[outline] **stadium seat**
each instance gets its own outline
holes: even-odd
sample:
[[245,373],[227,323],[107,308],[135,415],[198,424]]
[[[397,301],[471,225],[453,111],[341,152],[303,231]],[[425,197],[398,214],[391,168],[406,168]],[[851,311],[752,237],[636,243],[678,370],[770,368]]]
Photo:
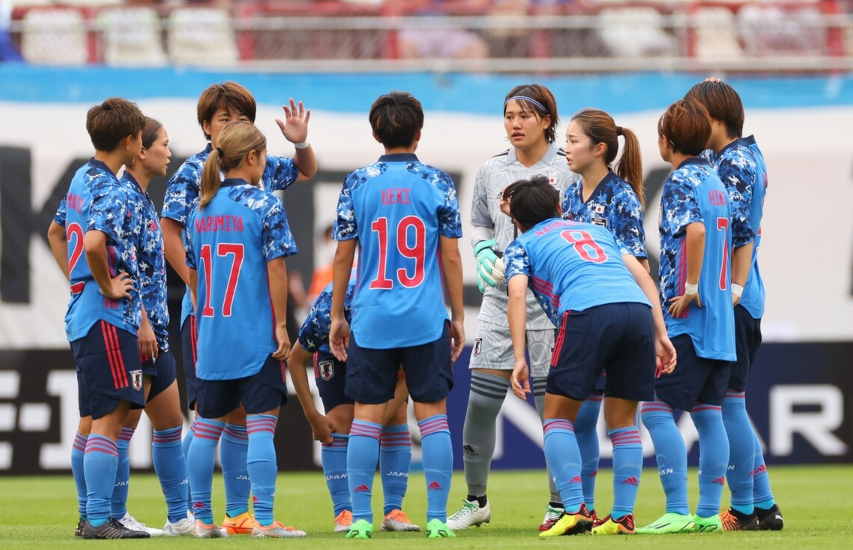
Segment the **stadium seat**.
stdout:
[[89,55],[86,30],[86,22],[82,13],[75,9],[49,8],[34,8],[26,12],[23,19],[21,45],[21,54],[28,63],[47,65],[81,65],[87,63]]
[[741,57],[742,52],[735,23],[735,16],[728,7],[700,7],[693,12],[691,17],[694,33],[693,55],[701,59],[735,59]]
[[827,31],[821,24],[821,13],[817,6],[797,6],[787,10],[780,6],[746,5],[738,12],[738,28],[743,41],[745,51],[752,55],[762,55],[782,53],[795,55],[824,54],[827,47]]
[[226,66],[233,65],[238,61],[238,56],[232,20],[227,10],[210,8],[179,8],[172,11],[169,18],[168,48],[171,61],[176,65],[213,66]]
[[159,16],[153,9],[145,7],[128,7],[102,10],[98,15],[98,25],[102,32],[103,42],[103,56],[105,64],[112,66],[161,66],[166,64],[166,57],[163,46]]
[[677,48],[677,39],[664,30],[663,17],[655,8],[647,7],[632,7],[630,8],[605,8],[601,10],[599,15],[601,24],[599,31],[601,38],[613,56],[638,57],[653,55],[673,55]]

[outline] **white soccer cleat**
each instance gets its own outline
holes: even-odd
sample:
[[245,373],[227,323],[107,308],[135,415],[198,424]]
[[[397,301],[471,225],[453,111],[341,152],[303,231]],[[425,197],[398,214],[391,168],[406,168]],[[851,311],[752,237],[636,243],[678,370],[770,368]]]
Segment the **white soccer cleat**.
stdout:
[[480,507],[477,501],[472,501],[463,500],[463,505],[458,511],[448,518],[447,525],[452,531],[464,530],[472,526],[480,527],[484,523],[490,523],[491,514],[489,501],[486,502],[485,506]]
[[128,529],[132,531],[141,531],[149,533],[149,537],[159,537],[164,535],[164,531],[160,529],[148,527],[143,523],[138,522],[135,518],[128,513],[118,520],[118,521]]
[[166,521],[163,531],[164,536],[192,536],[194,533],[194,519],[187,518],[183,518],[175,522]]

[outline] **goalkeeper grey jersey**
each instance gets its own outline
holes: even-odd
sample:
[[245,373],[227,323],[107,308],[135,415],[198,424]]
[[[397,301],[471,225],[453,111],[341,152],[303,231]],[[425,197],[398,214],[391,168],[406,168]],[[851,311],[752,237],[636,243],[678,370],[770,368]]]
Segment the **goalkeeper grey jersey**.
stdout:
[[[515,149],[512,148],[491,158],[481,165],[476,176],[473,195],[471,221],[473,226],[486,228],[492,231],[496,242],[495,250],[500,255],[515,238],[515,227],[510,218],[500,211],[500,195],[507,186],[516,181],[542,175],[548,177],[550,182],[560,193],[561,199],[567,187],[581,178],[569,170],[564,149],[552,143],[543,158],[529,169],[517,160]],[[481,321],[508,327],[507,312],[508,299],[505,282],[500,282],[497,287],[488,287],[484,295],[478,318]],[[542,330],[554,328],[528,288],[527,299],[527,330]]]

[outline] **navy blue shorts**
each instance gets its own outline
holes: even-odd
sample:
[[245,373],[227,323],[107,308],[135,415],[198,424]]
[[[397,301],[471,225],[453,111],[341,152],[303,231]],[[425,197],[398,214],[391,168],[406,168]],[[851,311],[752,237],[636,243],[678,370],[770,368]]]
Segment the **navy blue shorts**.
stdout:
[[754,360],[756,352],[762,341],[761,326],[761,320],[753,318],[743,306],[737,305],[734,310],[735,318],[735,334],[737,358],[731,365],[728,383],[728,389],[738,392],[746,391],[748,379]]
[[317,388],[326,413],[340,405],[351,405],[355,402],[345,395],[346,371],[347,363],[339,361],[332,353],[324,351],[317,351],[314,355],[314,372]]
[[564,312],[556,340],[546,387],[547,393],[564,396],[582,402],[594,391],[603,371],[607,373],[604,396],[644,402],[654,398],[654,376],[656,368],[654,341],[654,323],[650,307],[639,303],[615,303],[598,306],[579,312]]
[[194,315],[190,315],[186,319],[181,329],[183,367],[185,372],[187,400],[189,410],[194,410],[196,407],[198,388],[198,380],[196,374],[197,346],[197,332],[196,319]]
[[388,349],[371,349],[359,347],[353,334],[351,332],[347,360],[346,394],[356,402],[364,404],[381,404],[390,401],[394,396],[401,365],[405,373],[410,396],[415,402],[428,403],[436,402],[446,398],[453,386],[453,377],[451,363],[451,349],[448,325],[446,321],[441,337],[433,342],[416,346]]
[[105,321],[97,321],[86,336],[70,343],[78,374],[78,392],[80,415],[98,419],[113,411],[121,401],[128,401],[132,409],[144,407],[143,377],[138,340],[136,336]]
[[149,358],[142,362],[143,374],[151,377],[151,388],[150,388],[147,401],[150,401],[158,395],[170,387],[172,383],[176,380],[176,361],[171,351],[167,351],[159,350],[158,356],[156,360]]
[[698,403],[719,406],[723,404],[729,378],[730,362],[726,361],[703,358],[696,355],[695,348],[689,335],[683,334],[670,339],[677,352],[677,364],[674,371],[657,379],[655,389],[656,396],[672,407],[685,411],[691,411]]
[[275,359],[270,356],[257,374],[239,379],[227,380],[208,380],[198,379],[196,411],[202,418],[211,419],[220,418],[235,410],[242,404],[247,414],[260,414],[287,403],[287,392],[285,368],[286,363]]

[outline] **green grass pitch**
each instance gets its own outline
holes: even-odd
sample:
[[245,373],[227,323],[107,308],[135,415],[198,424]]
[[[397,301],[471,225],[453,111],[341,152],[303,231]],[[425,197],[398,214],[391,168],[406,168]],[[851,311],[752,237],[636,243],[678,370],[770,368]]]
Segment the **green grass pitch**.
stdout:
[[[785,529],[780,532],[765,532],[615,537],[576,536],[540,541],[536,529],[546,505],[545,474],[539,471],[496,472],[491,475],[489,496],[492,504],[492,524],[460,532],[455,540],[426,541],[424,533],[386,533],[377,531],[381,515],[381,484],[378,477],[375,484],[374,506],[377,530],[370,541],[345,540],[343,535],[332,533],[331,503],[321,473],[283,474],[278,479],[276,513],[278,520],[308,531],[308,539],[279,541],[254,539],[244,536],[212,541],[187,538],[164,538],[139,541],[84,541],[73,538],[73,530],[77,520],[75,488],[70,475],[20,478],[0,478],[0,550],[11,548],[44,549],[90,546],[123,548],[216,548],[244,549],[284,545],[294,548],[341,548],[345,546],[404,549],[426,545],[492,549],[555,546],[592,547],[604,549],[630,547],[661,550],[695,547],[726,550],[762,548],[777,550],[819,548],[848,550],[853,547],[853,466],[812,466],[808,467],[770,467],[770,474],[775,495],[785,516]],[[128,508],[136,518],[153,526],[162,527],[166,508],[156,478],[151,475],[133,475]],[[638,526],[656,519],[664,510],[663,494],[655,470],[644,470],[635,516]],[[425,488],[423,474],[412,474],[404,507],[413,521],[425,527]],[[598,479],[596,508],[602,515],[607,513],[611,504],[610,471],[601,470]],[[448,508],[454,511],[466,493],[462,474],[455,474]],[[221,477],[216,475],[214,489],[214,508],[217,520],[224,514]],[[691,471],[691,507],[697,498],[696,472]]]

